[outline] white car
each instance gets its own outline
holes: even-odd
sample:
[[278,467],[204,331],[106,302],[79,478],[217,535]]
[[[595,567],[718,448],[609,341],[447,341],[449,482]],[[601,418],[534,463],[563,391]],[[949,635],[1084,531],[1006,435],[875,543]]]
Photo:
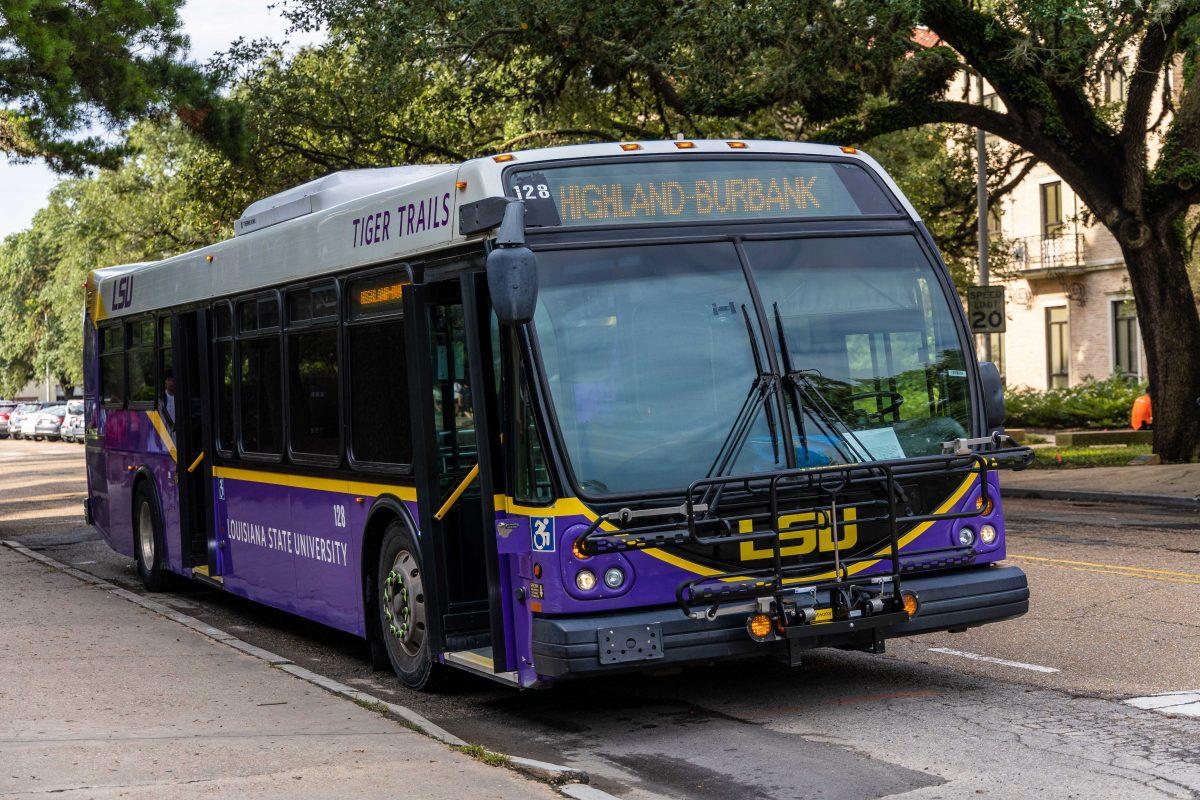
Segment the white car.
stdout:
[[55,440],[60,437],[62,423],[66,413],[66,405],[58,405],[49,407],[25,417],[21,424],[21,433],[23,438],[31,438],[39,441],[45,439]]
[[66,415],[61,427],[61,437],[63,441],[83,443],[85,438],[84,413],[84,402],[80,400],[71,400],[66,403]]

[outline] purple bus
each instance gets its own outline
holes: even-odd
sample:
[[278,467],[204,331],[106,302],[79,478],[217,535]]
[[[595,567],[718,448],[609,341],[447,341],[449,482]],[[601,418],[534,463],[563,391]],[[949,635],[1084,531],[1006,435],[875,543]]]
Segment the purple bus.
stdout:
[[663,141],[547,148],[464,162],[337,173],[250,205],[227,241],[165,260],[96,270],[87,283],[84,355],[88,494],[86,516],[115,550],[131,557],[149,590],[188,578],[367,639],[376,665],[420,689],[455,667],[523,688],[573,677],[754,656],[796,663],[815,646],[881,652],[888,638],[975,626],[1024,614],[1029,604],[1025,574],[1007,564],[997,471],[1028,466],[1032,454],[1003,435],[1003,390],[994,365],[977,363],[962,307],[929,233],[908,201],[873,159],[851,148],[761,141]]

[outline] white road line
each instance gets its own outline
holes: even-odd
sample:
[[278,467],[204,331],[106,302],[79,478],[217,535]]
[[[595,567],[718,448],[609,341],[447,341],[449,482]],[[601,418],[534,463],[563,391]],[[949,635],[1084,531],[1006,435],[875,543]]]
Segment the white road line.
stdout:
[[1140,709],[1158,711],[1162,713],[1196,717],[1200,717],[1200,690],[1169,692],[1148,696],[1126,699],[1124,703]]
[[934,647],[928,651],[954,656],[963,657],[968,659],[1044,673],[1056,673],[1061,671],[1056,668],[997,658],[989,656],[946,648]]

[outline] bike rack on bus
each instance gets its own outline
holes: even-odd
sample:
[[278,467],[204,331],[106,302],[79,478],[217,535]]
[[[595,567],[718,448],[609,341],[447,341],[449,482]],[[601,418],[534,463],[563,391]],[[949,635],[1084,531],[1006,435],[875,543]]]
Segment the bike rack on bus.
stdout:
[[[749,542],[769,544],[771,565],[756,569],[742,569],[689,579],[677,587],[676,600],[685,615],[697,616],[692,607],[703,606],[711,617],[722,604],[773,598],[781,602],[801,588],[805,594],[828,591],[836,606],[838,598],[875,596],[882,600],[889,582],[892,610],[903,608],[901,574],[974,562],[973,546],[945,546],[900,552],[900,538],[914,526],[928,522],[980,517],[992,504],[988,472],[1006,467],[1023,468],[1032,461],[1032,451],[1024,447],[1000,447],[997,439],[995,448],[984,452],[955,452],[909,459],[784,470],[772,473],[706,478],[691,483],[680,506],[633,510],[626,508],[598,517],[577,542],[588,555],[684,544],[713,545]],[[966,477],[976,474],[980,488],[979,505],[960,512],[913,513],[902,483],[923,479]],[[839,552],[840,528],[847,510],[853,508],[855,525],[886,524],[888,533],[886,547],[872,547],[870,553],[852,556]],[[783,565],[787,539],[809,530],[817,537],[829,530],[835,552],[832,559]],[[890,573],[856,574],[855,565],[888,561]],[[814,580],[814,573],[832,570],[832,579]],[[737,528],[748,519],[750,531]],[[783,525],[784,518],[804,520]]]

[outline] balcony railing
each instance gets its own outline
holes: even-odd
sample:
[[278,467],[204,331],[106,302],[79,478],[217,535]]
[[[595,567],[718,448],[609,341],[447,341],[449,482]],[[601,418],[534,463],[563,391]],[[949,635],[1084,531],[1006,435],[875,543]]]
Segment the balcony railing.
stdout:
[[1061,233],[1050,235],[1038,235],[1019,238],[1013,241],[1012,250],[1014,265],[1020,270],[1068,270],[1082,267],[1085,262],[1085,244],[1083,235],[1078,233]]

